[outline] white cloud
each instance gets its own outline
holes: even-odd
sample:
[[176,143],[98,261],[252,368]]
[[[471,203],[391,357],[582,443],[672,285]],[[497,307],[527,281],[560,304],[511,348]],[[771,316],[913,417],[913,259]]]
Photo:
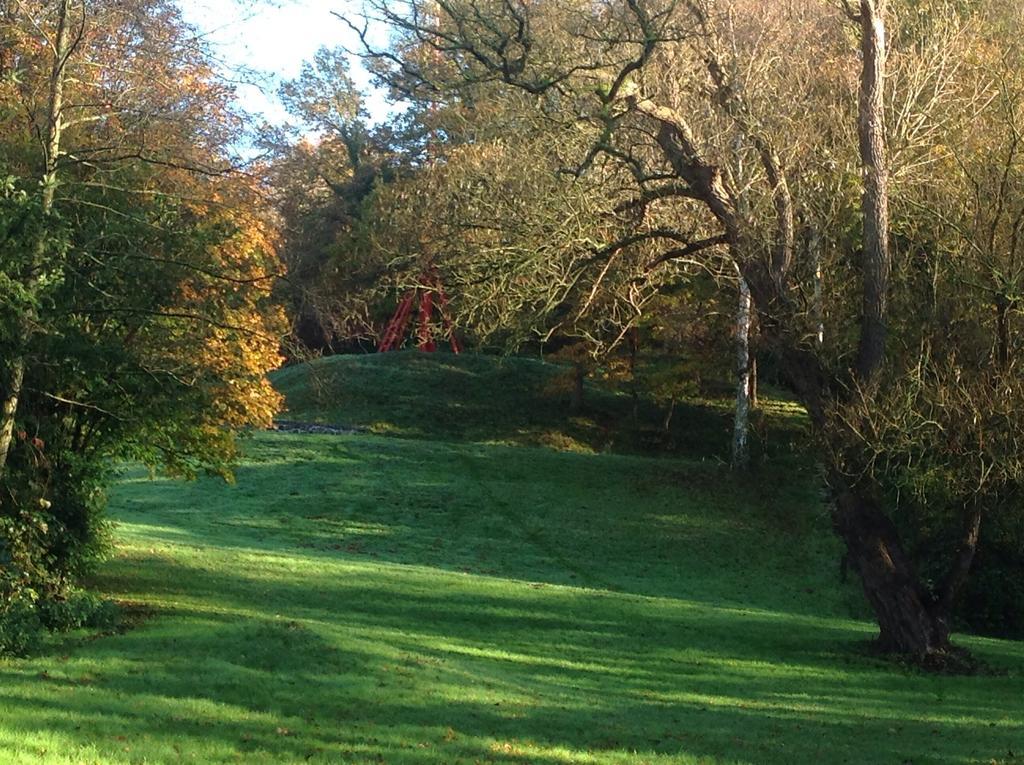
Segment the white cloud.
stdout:
[[[275,2],[246,2],[238,0],[177,0],[185,20],[201,31],[226,69],[240,79],[238,98],[243,108],[262,114],[271,122],[280,123],[286,120],[287,114],[275,95],[279,84],[298,75],[305,60],[309,60],[320,47],[344,46],[356,50],[358,41],[347,25],[332,12],[355,14],[356,9],[354,0],[279,0]],[[373,120],[385,119],[389,110],[381,92],[370,92],[367,107]],[[361,88],[369,90],[369,76],[355,57],[352,62],[352,77]]]

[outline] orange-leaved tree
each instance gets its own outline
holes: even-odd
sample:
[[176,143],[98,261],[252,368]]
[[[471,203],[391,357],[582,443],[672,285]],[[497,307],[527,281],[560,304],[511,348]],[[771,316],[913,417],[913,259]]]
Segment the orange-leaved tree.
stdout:
[[278,348],[285,324],[271,291],[280,270],[272,216],[258,185],[236,170],[233,146],[244,123],[231,107],[231,88],[217,78],[209,53],[169,0],[61,0],[57,2],[15,0],[0,11],[0,614],[66,594],[102,547],[103,490],[112,464],[129,457],[185,475],[207,470],[229,476],[234,453],[233,433],[243,427],[267,425],[280,402],[264,375],[280,363]]

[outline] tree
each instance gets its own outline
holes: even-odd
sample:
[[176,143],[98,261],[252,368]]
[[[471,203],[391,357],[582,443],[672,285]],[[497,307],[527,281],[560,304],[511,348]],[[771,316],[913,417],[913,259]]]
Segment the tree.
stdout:
[[[926,100],[943,93],[946,103],[928,127],[925,142],[900,125],[892,144],[915,165],[927,164],[928,174],[895,174],[894,245],[909,250],[907,259],[895,261],[894,280],[906,286],[892,293],[897,302],[892,314],[898,344],[910,343],[921,363],[898,381],[864,421],[893,447],[891,455],[874,452],[891,472],[886,501],[900,507],[895,519],[925,579],[935,582],[935,596],[960,603],[955,613],[971,625],[991,630],[1019,630],[1024,603],[1014,589],[993,583],[1016,580],[1022,567],[1019,502],[1019,421],[1005,409],[1019,406],[1014,367],[1014,326],[1019,315],[1012,299],[1016,279],[1014,230],[1019,224],[1022,203],[1016,142],[1022,58],[1019,40],[1007,31],[1020,22],[1020,9],[992,1],[966,20],[948,9],[936,9],[926,21],[935,31],[921,58],[933,60],[930,66],[903,67],[904,73]],[[920,312],[927,314],[922,334],[909,337],[900,315]],[[930,446],[912,446],[904,430]]]
[[[367,305],[356,296],[370,291],[377,271],[367,263],[367,270],[355,267],[368,221],[363,220],[376,189],[405,174],[423,151],[416,125],[369,127],[361,95],[349,76],[346,58],[342,50],[323,48],[303,68],[298,78],[282,85],[279,94],[298,126],[264,138],[272,158],[267,168],[267,182],[274,195],[283,230],[282,257],[288,268],[289,278],[278,290],[289,305],[295,339],[308,349],[325,350],[374,336],[375,306]],[[343,254],[347,266],[343,269],[338,266]]]
[[[41,136],[43,147],[41,210],[45,217],[52,213],[55,192],[57,163],[59,158],[65,118],[64,109],[64,90],[70,58],[81,41],[81,32],[72,37],[71,0],[62,0],[57,4],[56,26],[50,46],[53,52],[49,73],[46,105],[42,117]],[[13,437],[16,414],[24,382],[26,358],[17,352],[6,364],[5,391],[0,408],[0,477],[3,476]],[[36,241],[28,244],[33,251],[22,280],[11,285],[30,297],[38,281],[37,271],[46,246],[44,235],[39,231]],[[25,305],[16,329],[17,341],[24,343],[30,339],[35,321],[34,307],[30,303]]]
[[[920,578],[899,526],[907,519],[888,501],[901,478],[897,462],[910,451],[951,467],[978,433],[970,412],[998,425],[998,438],[984,439],[971,467],[998,466],[999,479],[988,490],[1013,492],[1018,461],[1011,449],[1022,423],[1002,407],[990,407],[992,377],[966,343],[947,347],[965,384],[957,384],[949,369],[930,364],[914,394],[901,382],[928,360],[916,353],[922,336],[936,334],[935,318],[907,308],[914,285],[891,281],[897,241],[901,273],[920,239],[910,231],[890,232],[890,183],[908,189],[932,168],[917,152],[923,145],[932,151],[943,117],[965,103],[959,89],[945,87],[963,72],[950,64],[964,47],[942,50],[930,39],[944,30],[936,14],[921,12],[919,26],[896,24],[898,34],[885,44],[893,10],[875,0],[844,4],[841,15],[812,2],[771,5],[752,0],[663,2],[656,0],[535,3],[437,2],[371,3],[375,17],[392,25],[397,38],[393,49],[365,51],[379,73],[402,92],[443,93],[503,84],[535,96],[539,105],[552,98],[570,104],[596,136],[579,172],[581,176],[603,158],[620,163],[635,180],[635,201],[678,199],[701,223],[694,229],[674,227],[675,249],[693,257],[723,247],[749,287],[764,342],[787,383],[805,405],[821,444],[833,501],[833,522],[859,575],[880,627],[879,648],[929,661],[949,658],[951,603],[971,564],[982,505],[955,469],[941,493],[923,493],[960,523],[959,542],[935,588]],[[891,438],[894,431],[872,427],[881,418],[922,420],[939,399],[953,407],[942,423],[948,440]],[[806,299],[821,288],[822,254],[817,247],[799,247],[799,221],[807,221],[807,241],[832,219],[846,227],[824,232],[834,245],[834,283],[823,301]],[[833,342],[820,342],[822,304],[830,303]],[[860,67],[849,49],[849,21],[856,22]],[[973,12],[966,8],[944,19],[962,29]],[[815,198],[824,187],[839,197],[824,210]],[[1016,387],[1001,376],[998,385],[1016,402]],[[903,104],[890,125],[885,116],[890,103]],[[857,90],[860,98],[837,102],[834,94]],[[892,154],[886,144],[892,137],[909,139]],[[860,212],[848,215],[859,188]],[[830,157],[825,169],[812,163],[822,154]]]
[[130,3],[70,0],[53,3],[16,2],[0,20],[0,254],[0,350],[7,363],[3,385],[4,470],[0,492],[0,616],[9,604],[63,596],[94,560],[103,540],[102,491],[114,462],[131,457],[187,476],[204,469],[228,475],[234,454],[233,430],[268,423],[279,402],[264,375],[277,364],[282,315],[269,296],[277,268],[274,232],[257,186],[231,169],[230,139],[239,119],[226,107],[230,91],[213,75],[210,60],[171,3],[155,0]]

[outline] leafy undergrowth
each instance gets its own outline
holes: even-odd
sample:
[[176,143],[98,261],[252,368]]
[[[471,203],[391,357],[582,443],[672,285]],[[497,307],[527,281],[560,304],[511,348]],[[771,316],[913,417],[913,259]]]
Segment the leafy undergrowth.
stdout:
[[[470,354],[424,354],[414,350],[385,354],[339,355],[285,368],[272,376],[276,387],[287,397],[287,416],[296,420],[358,426],[379,434],[410,438],[544,446],[566,451],[637,453],[670,453],[727,460],[732,421],[730,401],[677,403],[668,431],[664,430],[665,409],[646,399],[634,403],[630,395],[588,382],[583,408],[577,415],[569,411],[569,368],[534,359]],[[773,438],[761,427],[755,437],[759,452],[779,453],[791,444],[804,423],[798,408],[776,401],[766,408]]]
[[873,629],[850,615],[857,594],[837,585],[837,548],[830,542],[811,474],[795,472],[743,485],[714,463],[378,437],[263,434],[252,439],[235,487],[204,479],[189,485],[130,472],[113,495],[119,553],[95,585],[114,598],[152,609],[134,630],[94,641],[83,635],[59,638],[34,659],[0,662],[0,761],[17,765],[71,763],[532,763],[1011,763],[1024,746],[1024,649],[1020,644],[976,639],[962,641],[1004,674],[984,677],[928,676],[875,661],[860,650]]

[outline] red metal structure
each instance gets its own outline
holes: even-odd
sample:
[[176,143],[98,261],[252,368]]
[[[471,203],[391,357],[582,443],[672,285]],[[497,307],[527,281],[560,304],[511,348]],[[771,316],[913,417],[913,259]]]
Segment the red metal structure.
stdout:
[[432,330],[432,321],[436,307],[449,338],[452,353],[461,353],[461,346],[455,334],[448,310],[448,300],[442,283],[436,269],[429,267],[420,278],[420,285],[407,291],[387,325],[378,347],[378,352],[386,352],[399,349],[406,338],[409,325],[413,315],[414,305],[419,297],[418,325],[418,347],[422,352],[436,352],[437,345]]

